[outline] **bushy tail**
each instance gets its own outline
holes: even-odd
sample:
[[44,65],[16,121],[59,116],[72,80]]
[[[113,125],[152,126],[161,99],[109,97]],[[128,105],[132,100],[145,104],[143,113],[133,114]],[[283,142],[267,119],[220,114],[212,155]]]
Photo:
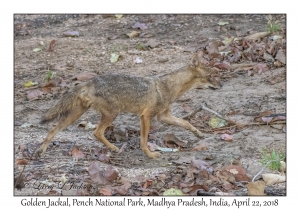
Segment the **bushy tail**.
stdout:
[[40,124],[43,124],[48,123],[58,118],[66,117],[71,110],[76,106],[79,95],[80,87],[76,86],[73,90],[69,91],[66,92],[56,104],[45,113],[40,122]]

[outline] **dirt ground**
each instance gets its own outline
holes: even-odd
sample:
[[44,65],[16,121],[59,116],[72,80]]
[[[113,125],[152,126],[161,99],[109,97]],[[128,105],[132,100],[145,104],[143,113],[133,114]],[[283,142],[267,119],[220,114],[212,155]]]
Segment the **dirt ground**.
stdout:
[[[191,164],[191,159],[205,160],[215,169],[230,165],[236,162],[244,168],[250,180],[264,167],[260,162],[262,149],[269,151],[273,149],[285,151],[286,147],[285,124],[263,125],[247,125],[232,133],[233,141],[225,141],[221,139],[221,134],[210,130],[207,122],[214,115],[204,110],[200,111],[189,121],[206,135],[204,139],[198,139],[191,132],[153,120],[149,138],[149,142],[165,147],[163,143],[166,134],[174,134],[177,138],[188,142],[186,147],[180,148],[180,152],[165,152],[157,159],[148,159],[139,147],[139,117],[129,113],[120,114],[106,133],[107,138],[120,148],[124,145],[124,151],[119,154],[109,153],[93,135],[93,129],[86,129],[79,125],[84,121],[96,126],[102,115],[90,109],[71,126],[55,136],[44,157],[39,161],[29,159],[33,151],[40,145],[55,122],[40,126],[39,121],[44,112],[52,106],[61,96],[64,91],[83,81],[73,78],[80,73],[92,72],[96,74],[121,73],[139,76],[149,76],[166,74],[189,63],[194,52],[201,50],[201,45],[213,40],[224,40],[227,36],[243,37],[256,32],[266,31],[267,25],[266,15],[145,15],[124,15],[120,18],[107,15],[72,15],[15,15],[14,64],[14,128],[15,160],[22,159],[29,160],[28,164],[23,173],[27,184],[22,190],[15,190],[15,195],[48,195],[49,189],[35,189],[31,184],[37,180],[45,182],[64,176],[69,179],[80,176],[88,176],[88,168],[91,162],[98,161],[100,169],[111,165],[118,171],[119,175],[134,183],[144,182],[159,174],[177,170],[178,166]],[[250,76],[246,70],[222,79],[223,88],[217,90],[205,89],[192,89],[172,105],[172,113],[179,118],[196,109],[203,101],[215,111],[237,122],[244,124],[253,123],[254,117],[265,111],[280,113],[286,113],[285,66],[271,69],[261,74],[256,73]],[[55,73],[66,82],[50,89],[41,87],[46,83],[48,72]],[[73,160],[72,152],[75,146],[84,154],[84,158],[79,158],[77,162]],[[108,162],[99,161],[97,153],[103,150],[110,158]],[[272,15],[284,28],[285,26],[285,15]],[[39,89],[39,96],[28,100],[28,92]],[[131,28],[137,22],[146,24],[147,28],[143,30]],[[206,150],[194,151],[193,148],[200,143],[206,144]],[[70,37],[63,34],[67,31],[78,31],[80,36]],[[22,172],[23,165],[15,164],[15,177]],[[54,195],[72,195],[71,191],[57,190]],[[119,60],[113,64],[110,60],[112,53],[120,55]],[[36,86],[24,88],[24,84],[29,81],[38,82]],[[130,38],[125,34],[138,30],[139,36]],[[56,40],[54,50],[48,50],[51,40]],[[285,191],[285,183],[275,187]],[[270,78],[281,78],[270,84]],[[219,25],[220,21],[229,22],[225,25]]]

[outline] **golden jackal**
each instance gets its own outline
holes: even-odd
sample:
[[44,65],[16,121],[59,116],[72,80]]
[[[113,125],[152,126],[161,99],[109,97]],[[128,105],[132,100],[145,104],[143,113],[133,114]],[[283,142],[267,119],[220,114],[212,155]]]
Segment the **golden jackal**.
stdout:
[[53,137],[60,131],[72,124],[85,112],[91,107],[102,114],[101,121],[94,132],[96,138],[113,151],[118,151],[119,149],[105,138],[104,133],[107,127],[110,125],[120,112],[129,112],[134,113],[140,116],[141,124],[141,137],[140,144],[141,148],[149,158],[156,158],[161,154],[157,152],[150,152],[147,146],[147,142],[151,119],[157,116],[158,120],[166,123],[179,126],[189,130],[198,137],[203,137],[203,134],[188,122],[174,116],[170,112],[170,105],[177,99],[190,89],[200,85],[204,87],[220,88],[220,76],[218,70],[207,68],[201,63],[198,55],[194,55],[189,65],[181,68],[169,74],[157,77],[138,77],[114,74],[97,76],[88,81],[73,88],[66,92],[56,105],[47,112],[42,119],[41,123],[47,123],[57,118],[60,119],[58,123],[48,134],[43,144],[36,153],[37,159],[45,153],[48,145]]

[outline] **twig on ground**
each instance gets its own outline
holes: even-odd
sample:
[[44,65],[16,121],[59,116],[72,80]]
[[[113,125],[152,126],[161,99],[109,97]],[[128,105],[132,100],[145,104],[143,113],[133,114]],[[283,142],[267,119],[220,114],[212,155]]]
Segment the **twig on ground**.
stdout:
[[42,112],[44,112],[44,110],[43,110],[37,106],[37,105],[30,101],[27,101],[32,104]]
[[204,110],[214,114],[218,117],[225,120],[230,123],[237,125],[239,125],[239,124],[223,116],[217,112],[207,107],[205,102],[204,102],[192,112],[184,116],[183,115],[183,119],[188,119],[194,116],[195,114],[203,109]]

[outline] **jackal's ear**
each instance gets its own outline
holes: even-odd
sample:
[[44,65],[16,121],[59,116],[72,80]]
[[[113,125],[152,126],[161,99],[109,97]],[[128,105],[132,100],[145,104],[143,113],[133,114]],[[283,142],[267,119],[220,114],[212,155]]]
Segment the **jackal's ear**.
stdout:
[[191,67],[195,67],[194,68],[199,66],[200,62],[199,56],[196,54],[194,54],[191,61]]

